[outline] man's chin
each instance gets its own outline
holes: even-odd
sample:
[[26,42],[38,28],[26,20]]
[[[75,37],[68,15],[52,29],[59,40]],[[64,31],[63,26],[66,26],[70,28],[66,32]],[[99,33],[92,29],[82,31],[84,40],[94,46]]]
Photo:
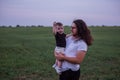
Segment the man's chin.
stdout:
[[75,34],[71,34],[75,37],[77,35]]
[[72,36],[77,37],[79,35],[75,34],[72,34]]

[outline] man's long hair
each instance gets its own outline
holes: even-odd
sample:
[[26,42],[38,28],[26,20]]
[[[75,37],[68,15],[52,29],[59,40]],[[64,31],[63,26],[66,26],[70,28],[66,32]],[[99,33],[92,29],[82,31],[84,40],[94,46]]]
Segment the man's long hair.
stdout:
[[93,39],[91,35],[90,31],[87,27],[86,23],[82,20],[80,19],[76,19],[78,20],[75,20],[74,19],[73,24],[74,22],[77,28],[77,34],[79,37],[79,39],[83,39],[87,44],[89,47],[92,43]]

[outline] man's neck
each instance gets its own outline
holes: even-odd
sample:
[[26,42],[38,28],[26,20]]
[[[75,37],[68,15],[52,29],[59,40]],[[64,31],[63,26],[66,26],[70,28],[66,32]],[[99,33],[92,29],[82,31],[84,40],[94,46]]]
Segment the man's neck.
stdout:
[[76,39],[74,40],[79,39],[79,36],[75,35],[73,35],[73,39]]

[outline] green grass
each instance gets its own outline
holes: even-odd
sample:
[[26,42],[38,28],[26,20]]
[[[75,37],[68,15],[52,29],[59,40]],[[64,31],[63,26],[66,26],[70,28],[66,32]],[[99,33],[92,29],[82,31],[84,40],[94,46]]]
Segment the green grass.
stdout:
[[[0,28],[0,80],[58,80],[58,76],[52,66],[54,63],[55,59],[53,53],[53,52],[55,45],[55,40],[53,35],[52,34],[52,28],[45,27],[42,27],[38,28]],[[79,80],[119,80],[120,78],[120,41],[120,36],[119,38],[120,32],[120,27],[90,27],[91,32],[94,38],[94,41],[92,46],[90,46],[83,62],[81,65],[81,79]],[[66,33],[68,33],[70,32],[70,28],[65,28]]]

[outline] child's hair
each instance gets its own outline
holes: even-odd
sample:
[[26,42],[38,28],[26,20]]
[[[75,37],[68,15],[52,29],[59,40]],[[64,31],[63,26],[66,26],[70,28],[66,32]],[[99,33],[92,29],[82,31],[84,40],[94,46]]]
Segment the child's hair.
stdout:
[[64,25],[60,22],[58,22],[57,21],[56,26],[62,26]]

